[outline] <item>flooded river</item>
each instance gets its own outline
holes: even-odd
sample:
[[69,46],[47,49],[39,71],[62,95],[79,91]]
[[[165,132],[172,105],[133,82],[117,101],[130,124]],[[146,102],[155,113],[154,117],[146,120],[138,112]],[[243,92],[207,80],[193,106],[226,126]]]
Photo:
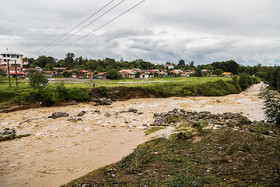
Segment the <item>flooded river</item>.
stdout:
[[[264,114],[262,110],[262,102],[257,95],[262,84],[258,84],[239,94],[225,96],[223,97],[194,97],[176,98],[134,99],[126,101],[116,102],[109,106],[95,106],[91,103],[59,107],[49,107],[30,109],[8,113],[0,113],[0,131],[4,128],[15,128],[18,134],[32,134],[32,136],[10,141],[0,142],[0,186],[58,186],[98,168],[118,161],[122,158],[127,155],[138,145],[152,138],[155,134],[146,137],[143,129],[148,125],[153,122],[153,114],[172,110],[175,108],[181,108],[187,111],[209,111],[213,113],[220,113],[229,112],[240,113],[252,120],[264,120]],[[69,113],[69,117],[53,119],[47,117],[54,112],[65,112]],[[78,119],[77,114],[82,111],[86,111],[85,115],[79,118],[83,120],[73,121],[69,121],[69,119]],[[130,108],[136,109],[138,113],[126,112]],[[169,130],[158,132],[158,135],[168,133]]]

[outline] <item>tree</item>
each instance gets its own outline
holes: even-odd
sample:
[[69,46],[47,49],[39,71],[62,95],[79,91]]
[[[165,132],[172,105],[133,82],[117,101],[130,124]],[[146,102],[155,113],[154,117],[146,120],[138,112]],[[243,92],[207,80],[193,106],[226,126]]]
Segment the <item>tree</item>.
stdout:
[[221,69],[216,69],[214,72],[214,74],[218,75],[219,77],[224,71]]
[[191,69],[195,68],[194,63],[194,61],[191,61],[189,64],[189,68]]
[[245,73],[241,73],[240,76],[239,80],[239,84],[242,89],[243,90],[247,89],[250,85],[250,76],[249,75]]
[[46,85],[47,87],[48,80],[45,75],[39,72],[35,72],[37,73],[31,75],[29,78],[29,83],[31,87],[39,90],[40,92]]
[[117,70],[112,68],[113,69],[109,69],[107,72],[107,78],[113,80],[119,79],[120,77],[119,72],[118,74]]
[[74,53],[67,53],[65,59],[64,58],[65,66],[68,68],[73,68],[75,64],[74,63],[74,57],[75,57]]
[[177,66],[180,68],[184,68],[185,66],[185,62],[182,58],[181,61],[180,59]]
[[197,77],[201,77],[202,75],[201,68],[199,66],[194,70],[196,71],[195,76]]
[[275,122],[278,127],[280,127],[280,97],[278,96],[277,95],[275,91],[272,91],[267,88],[263,88],[260,94],[261,98],[265,99],[264,100],[264,108],[266,116],[269,122]]

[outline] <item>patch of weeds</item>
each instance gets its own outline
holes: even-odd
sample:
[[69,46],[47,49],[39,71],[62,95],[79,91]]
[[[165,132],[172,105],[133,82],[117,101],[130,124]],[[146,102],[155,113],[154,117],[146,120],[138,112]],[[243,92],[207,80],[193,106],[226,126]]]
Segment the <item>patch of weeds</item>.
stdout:
[[179,119],[178,115],[170,114],[166,116],[165,119],[166,123],[170,124],[171,123],[176,123],[181,120]]
[[208,122],[204,120],[200,120],[198,121],[191,126],[196,129],[198,133],[198,135],[205,135],[206,133],[212,131],[209,129],[204,129],[204,127],[208,126]]
[[162,129],[164,129],[164,127],[154,127],[152,128],[151,128],[145,131],[145,135],[149,135],[153,133]]
[[23,137],[27,137],[32,135],[31,134],[27,134],[21,135],[12,134],[10,135],[0,137],[0,142],[3,141],[7,141],[15,139],[19,139]]
[[194,176],[188,175],[187,173],[185,174],[179,173],[179,174],[164,182],[163,186],[173,187],[186,186],[198,187],[202,186],[206,184],[209,184],[209,182],[206,177]]
[[194,136],[192,132],[188,131],[183,132],[175,133],[174,133],[170,135],[169,140],[175,140],[186,139],[190,139],[194,137],[192,136]]
[[268,129],[264,126],[262,122],[258,122],[253,129],[253,130],[256,134],[258,140],[263,140],[264,138],[263,134],[264,135],[268,135],[269,133],[269,129]]

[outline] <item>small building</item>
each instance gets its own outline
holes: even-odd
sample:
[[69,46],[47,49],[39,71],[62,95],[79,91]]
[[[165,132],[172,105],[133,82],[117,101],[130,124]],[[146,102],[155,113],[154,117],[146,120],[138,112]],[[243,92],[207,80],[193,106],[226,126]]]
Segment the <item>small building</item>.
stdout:
[[231,72],[226,72],[222,73],[222,76],[225,77],[232,77],[233,75],[233,73]]
[[42,71],[43,74],[47,77],[52,77],[53,75],[53,71]]
[[174,69],[174,65],[165,65],[165,68],[169,70],[172,69]]
[[119,72],[122,76],[122,78],[127,79],[134,79],[136,76],[136,72],[133,70],[120,70]]
[[144,72],[146,73],[142,73],[140,76],[140,79],[145,79],[154,78],[154,75],[149,73],[150,72]]
[[38,66],[33,69],[40,72],[44,70],[40,67]]
[[97,79],[106,79],[107,77],[106,72],[101,72],[97,74],[96,75]]
[[181,77],[189,77],[190,75],[190,73],[188,72],[182,72],[181,75]]
[[87,78],[90,79],[96,79],[97,77],[95,73],[94,72],[91,72],[87,73]]

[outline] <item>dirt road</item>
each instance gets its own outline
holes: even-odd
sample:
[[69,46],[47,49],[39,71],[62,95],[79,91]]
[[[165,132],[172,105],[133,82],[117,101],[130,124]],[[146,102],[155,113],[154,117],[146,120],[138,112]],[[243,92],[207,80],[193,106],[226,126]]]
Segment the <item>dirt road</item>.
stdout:
[[[262,84],[258,84],[239,94],[220,97],[197,97],[175,98],[135,99],[114,103],[110,106],[95,106],[90,103],[71,106],[30,109],[26,110],[0,114],[0,129],[7,128],[15,128],[18,134],[23,134],[30,133],[34,135],[13,141],[0,142],[0,186],[59,186],[102,166],[119,161],[123,157],[130,153],[135,147],[151,138],[144,135],[143,128],[153,122],[153,114],[156,113],[169,111],[175,108],[181,108],[187,111],[209,111],[215,113],[233,112],[237,113],[241,113],[252,120],[264,120],[264,115],[262,108],[262,102],[257,95]],[[47,118],[54,112],[68,112],[70,117],[54,119]],[[82,111],[86,111],[85,115],[81,117],[81,121],[73,122],[68,119],[78,119],[77,114]],[[129,112],[125,112],[130,108],[138,109],[137,113]],[[158,133],[160,136],[164,131]]]

